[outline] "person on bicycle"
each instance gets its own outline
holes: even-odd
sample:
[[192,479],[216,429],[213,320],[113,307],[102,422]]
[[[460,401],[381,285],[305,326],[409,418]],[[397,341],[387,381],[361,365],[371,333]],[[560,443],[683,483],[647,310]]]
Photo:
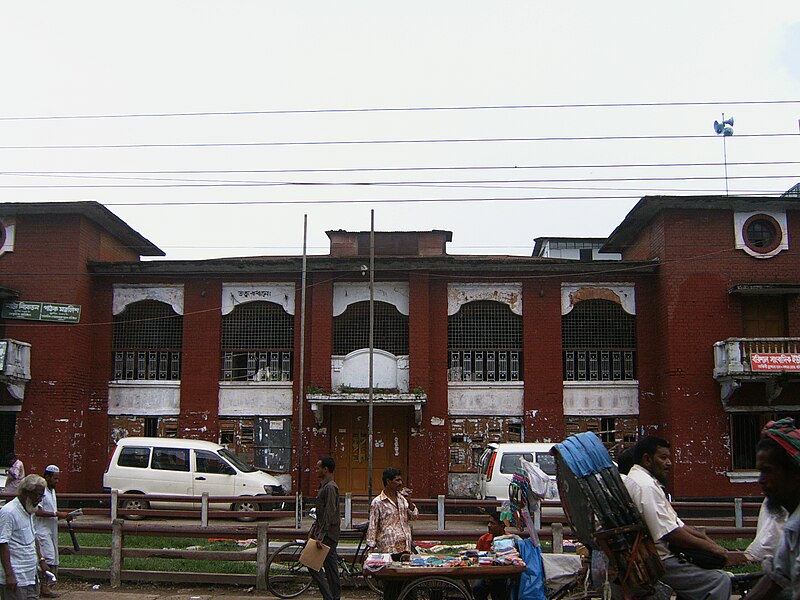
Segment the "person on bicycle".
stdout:
[[679,597],[689,600],[728,600],[731,595],[732,585],[730,575],[718,569],[702,568],[677,556],[674,551],[700,550],[711,556],[718,556],[722,564],[730,564],[727,551],[701,532],[684,524],[677,514],[667,497],[663,487],[667,484],[667,474],[671,466],[669,441],[653,436],[645,436],[634,446],[634,462],[624,482],[634,504],[641,514],[653,540],[665,570],[660,580],[671,587]]
[[316,472],[320,485],[315,504],[316,510],[316,518],[309,532],[309,543],[314,539],[318,549],[323,549],[323,544],[330,547],[322,568],[319,572],[309,568],[311,576],[321,592],[324,600],[340,600],[341,592],[338,565],[337,547],[340,534],[340,526],[341,516],[340,512],[339,489],[334,480],[335,462],[331,456],[323,456],[316,464]]

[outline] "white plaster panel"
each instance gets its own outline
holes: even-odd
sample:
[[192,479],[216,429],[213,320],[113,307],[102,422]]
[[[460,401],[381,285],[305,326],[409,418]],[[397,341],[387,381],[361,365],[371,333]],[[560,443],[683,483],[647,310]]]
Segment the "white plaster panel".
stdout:
[[448,315],[455,315],[463,305],[473,301],[483,300],[496,301],[508,305],[515,314],[522,315],[522,283],[454,283],[448,284]]
[[612,294],[620,304],[625,312],[632,315],[636,315],[635,296],[634,284],[622,283],[563,283],[561,289],[561,311],[562,315],[568,314],[572,309],[577,300],[576,297],[581,290],[585,288],[597,290],[606,290]]
[[295,285],[291,283],[224,283],[222,289],[221,311],[223,315],[229,314],[237,305],[254,301],[266,301],[278,304],[289,314],[295,314]]
[[[334,284],[333,293],[333,317],[343,314],[350,304],[363,301],[368,301],[370,296],[368,282],[346,282]],[[374,284],[374,300],[394,305],[400,313],[409,316],[409,284],[400,282],[381,282]]]
[[[765,211],[757,211],[755,212],[738,212],[734,213],[734,225],[735,247],[756,258],[770,258],[785,250],[789,250],[789,242],[787,220],[785,212]],[[767,215],[773,218],[779,224],[782,235],[781,243],[772,251],[765,253],[760,253],[752,251],[746,244],[744,239],[743,224],[750,218],[757,215]]]
[[260,383],[244,384],[225,384],[220,384],[218,413],[221,417],[250,416],[291,417],[293,408],[293,390],[291,384]]
[[470,416],[474,415],[495,416],[523,416],[523,402],[524,384],[520,382],[502,384],[498,383],[462,383],[450,383],[448,389],[448,415],[453,416]]
[[184,289],[182,284],[156,286],[124,284],[114,284],[112,311],[114,315],[118,315],[130,304],[143,300],[156,300],[171,305],[177,314],[183,315],[184,309]]
[[[344,356],[332,356],[332,366],[331,381],[333,389],[343,385],[349,387],[365,389],[369,387],[369,349],[361,349]],[[382,350],[374,349],[373,387],[391,389],[397,388],[400,393],[408,393],[409,381],[409,364],[407,356],[397,356]]]
[[177,416],[180,412],[180,382],[151,382],[147,381],[127,384],[109,384],[108,414],[112,416],[117,415],[165,416]]
[[629,382],[565,382],[563,392],[563,404],[564,414],[570,416],[614,416],[639,415],[638,394],[638,382]]
[[0,255],[14,250],[15,236],[15,219],[6,217],[0,221],[0,228],[4,229],[4,237],[2,246],[0,246]]

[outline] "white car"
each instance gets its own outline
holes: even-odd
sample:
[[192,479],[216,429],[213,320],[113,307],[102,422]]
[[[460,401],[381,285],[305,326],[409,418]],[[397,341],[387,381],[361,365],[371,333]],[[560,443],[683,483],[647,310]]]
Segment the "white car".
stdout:
[[559,500],[559,495],[556,480],[555,458],[549,452],[554,444],[550,443],[490,443],[478,462],[480,467],[478,499],[496,499],[500,501],[508,501],[508,487],[513,475],[519,469],[521,457],[530,462],[534,462],[550,477],[550,483],[545,500]]
[[[123,494],[201,496],[205,491],[211,496],[241,496],[240,501],[224,504],[211,502],[212,508],[229,508],[236,511],[252,511],[279,508],[275,503],[260,503],[250,498],[257,495],[282,495],[282,487],[276,478],[244,463],[236,455],[219,444],[201,440],[170,438],[129,437],[118,440],[103,479],[104,491],[117,490]],[[145,499],[130,498],[120,504],[123,509],[147,509],[150,505]],[[183,508],[192,503],[153,502],[153,507],[166,508]]]

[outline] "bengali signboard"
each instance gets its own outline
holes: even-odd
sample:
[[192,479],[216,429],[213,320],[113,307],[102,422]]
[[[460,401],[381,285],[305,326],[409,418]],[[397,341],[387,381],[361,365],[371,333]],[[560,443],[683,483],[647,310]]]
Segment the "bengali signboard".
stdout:
[[794,353],[751,353],[750,359],[752,371],[757,372],[786,371],[800,371],[800,354]]
[[80,323],[81,305],[40,302],[15,301],[4,303],[2,311],[1,318],[11,319],[41,321],[69,323]]

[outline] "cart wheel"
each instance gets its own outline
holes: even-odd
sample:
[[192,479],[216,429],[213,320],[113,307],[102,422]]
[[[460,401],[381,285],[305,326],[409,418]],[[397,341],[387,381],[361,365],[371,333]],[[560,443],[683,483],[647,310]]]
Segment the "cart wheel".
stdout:
[[268,590],[275,596],[281,598],[294,598],[304,593],[310,586],[312,582],[311,576],[307,568],[298,561],[304,547],[304,543],[291,542],[281,546],[273,553],[268,562],[266,580]]
[[454,580],[438,576],[422,577],[406,586],[397,600],[472,600],[471,593],[460,583]]

